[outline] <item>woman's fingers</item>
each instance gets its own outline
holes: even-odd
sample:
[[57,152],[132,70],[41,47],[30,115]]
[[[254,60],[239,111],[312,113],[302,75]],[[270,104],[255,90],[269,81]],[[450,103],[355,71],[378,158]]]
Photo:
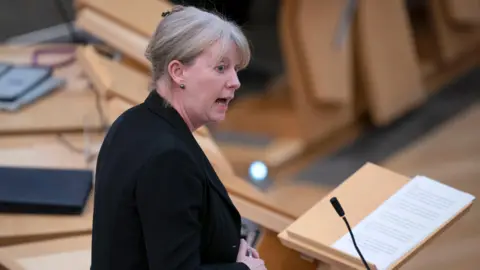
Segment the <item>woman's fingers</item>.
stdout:
[[256,258],[260,258],[260,256],[257,250],[253,248],[250,248],[252,253],[252,257]]

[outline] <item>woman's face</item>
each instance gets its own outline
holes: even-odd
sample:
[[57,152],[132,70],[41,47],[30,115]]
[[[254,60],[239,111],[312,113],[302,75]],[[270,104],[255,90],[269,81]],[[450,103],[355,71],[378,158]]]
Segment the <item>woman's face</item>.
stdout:
[[219,43],[214,44],[200,55],[196,59],[191,65],[182,66],[181,76],[179,76],[179,84],[183,83],[186,87],[180,91],[183,110],[187,116],[192,125],[198,127],[210,122],[217,122],[223,120],[227,111],[229,102],[234,98],[235,91],[240,87],[240,83],[237,74],[240,59],[237,53],[237,46],[231,41],[225,53],[219,57],[220,47]]

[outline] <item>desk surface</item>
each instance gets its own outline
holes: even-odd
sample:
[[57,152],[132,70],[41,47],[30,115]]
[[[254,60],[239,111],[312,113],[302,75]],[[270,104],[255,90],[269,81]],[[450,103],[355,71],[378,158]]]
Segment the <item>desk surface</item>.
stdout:
[[45,241],[46,242],[24,244],[8,247],[0,248],[0,264],[2,264],[10,270],[63,270],[67,269],[72,270],[86,270],[90,268],[90,254],[91,236],[80,236],[62,239]]
[[[73,52],[75,46],[64,44],[53,45],[49,44],[50,45],[20,46],[0,46],[0,62],[7,62],[17,64],[33,64],[33,55],[35,51],[42,49],[48,49],[53,51],[61,49],[62,50],[70,50]],[[57,77],[68,79],[64,88],[70,91],[83,91],[89,88],[89,82],[85,77],[81,66],[74,62],[72,64],[56,69],[53,74]],[[42,56],[38,57],[38,63],[43,64],[51,64],[63,62],[71,57],[73,54],[67,51],[66,53],[49,53]]]
[[[16,112],[0,112],[0,134],[10,133],[52,132],[73,131],[81,131],[84,127],[97,129],[101,127],[100,114],[97,110],[97,101],[96,96],[89,84],[89,82],[84,75],[82,67],[75,61],[67,65],[56,68],[53,73],[53,76],[66,79],[67,82],[65,86],[54,91],[54,93],[44,96],[35,102],[22,108]],[[52,51],[51,53],[43,54],[37,58],[37,63],[44,64],[57,64],[65,61],[75,56],[75,46],[59,44],[61,45],[45,45],[28,47],[18,46],[0,46],[0,61],[23,65],[24,63],[28,65],[33,63],[33,54],[40,49],[48,49]]]
[[[57,168],[93,168],[94,162],[87,163],[83,153],[78,153],[65,146],[65,144],[53,135],[42,135],[38,136],[31,135],[27,136],[0,136],[0,165],[15,166],[27,166]],[[44,215],[32,215],[0,214],[0,246],[60,235],[65,235],[83,233],[88,233],[91,229],[92,215],[93,211],[92,206],[92,199],[90,199],[83,214],[78,216]],[[83,148],[83,138],[79,135],[64,136],[66,140],[76,147]],[[91,152],[95,152],[98,149],[99,141],[96,136],[92,136]]]
[[[99,122],[96,113],[95,95],[92,91],[80,65],[75,62],[54,70],[54,76],[64,78],[68,81],[64,87],[15,113],[5,112],[0,112],[0,166],[19,166],[61,168],[93,168],[94,160],[88,161],[83,151],[86,146],[90,153],[95,153],[102,138],[99,134],[90,132],[84,134],[80,131],[85,127],[89,128],[98,126]],[[83,215],[77,216],[33,215],[0,214],[0,246],[5,245],[60,235],[68,235],[91,231],[92,209],[92,203],[90,199]],[[37,62],[45,64],[58,63],[67,60],[74,55],[73,45],[45,45],[29,47],[17,46],[0,46],[0,61],[18,64],[32,64],[33,54],[36,49],[48,49],[68,48],[67,52],[60,54],[46,54],[39,57]],[[61,132],[67,130],[77,130],[81,132],[61,136],[53,132]]]

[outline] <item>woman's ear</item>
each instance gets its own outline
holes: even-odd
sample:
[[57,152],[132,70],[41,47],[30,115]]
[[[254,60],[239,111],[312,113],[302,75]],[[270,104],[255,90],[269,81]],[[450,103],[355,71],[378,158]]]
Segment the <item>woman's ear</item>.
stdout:
[[184,84],[185,67],[181,62],[177,60],[174,60],[170,62],[167,68],[169,74],[173,82],[177,84],[177,85],[181,85]]

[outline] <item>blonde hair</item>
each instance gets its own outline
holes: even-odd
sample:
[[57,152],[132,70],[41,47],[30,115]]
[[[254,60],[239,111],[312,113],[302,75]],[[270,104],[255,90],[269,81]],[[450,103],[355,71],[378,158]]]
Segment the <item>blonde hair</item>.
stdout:
[[[151,68],[153,84],[164,75],[168,73],[167,68],[169,63],[175,59],[187,65],[192,63],[196,57],[215,42],[220,42],[223,51],[219,52],[220,57],[227,48],[227,44],[229,44],[232,40],[237,47],[241,61],[239,69],[243,69],[248,65],[251,55],[249,44],[247,39],[240,28],[234,23],[227,20],[219,15],[212,13],[194,7],[174,6],[172,11],[164,12],[164,17],[158,25],[148,45],[145,55],[151,64]],[[170,80],[166,81],[169,85]]]

